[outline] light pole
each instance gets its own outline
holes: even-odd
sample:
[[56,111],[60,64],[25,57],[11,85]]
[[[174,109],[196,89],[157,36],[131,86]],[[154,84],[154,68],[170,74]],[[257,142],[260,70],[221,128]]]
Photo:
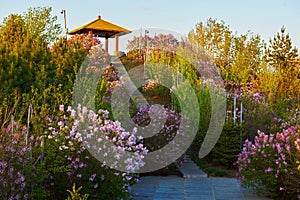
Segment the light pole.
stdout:
[[147,30],[145,30],[145,48],[144,63],[144,79],[146,79],[146,67],[147,53],[147,45],[148,47],[147,40],[147,34],[150,32]]
[[62,13],[64,17],[64,31],[66,39],[67,39],[67,31],[66,18],[66,10],[62,9],[61,11],[61,15]]

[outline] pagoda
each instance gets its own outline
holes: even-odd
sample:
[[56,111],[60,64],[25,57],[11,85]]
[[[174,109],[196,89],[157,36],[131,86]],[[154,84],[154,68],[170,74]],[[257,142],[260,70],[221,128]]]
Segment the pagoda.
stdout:
[[108,53],[108,39],[114,37],[115,39],[115,52],[116,54],[119,50],[119,37],[129,33],[131,33],[131,31],[127,29],[120,26],[114,24],[105,20],[101,19],[101,16],[98,16],[98,18],[86,24],[72,30],[73,31],[68,32],[69,35],[82,34],[88,34],[94,37],[101,37],[105,38],[105,52]]

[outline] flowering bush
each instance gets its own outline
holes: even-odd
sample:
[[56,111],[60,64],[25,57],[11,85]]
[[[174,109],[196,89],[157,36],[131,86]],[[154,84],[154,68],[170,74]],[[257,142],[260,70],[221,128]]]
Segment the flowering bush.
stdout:
[[[0,144],[0,194],[3,199],[28,199],[28,194],[26,190],[25,171],[24,169],[29,162],[28,153],[31,149],[31,147],[26,145],[25,144],[26,127],[21,127],[15,122],[11,124],[5,129],[1,131]],[[33,138],[30,138],[31,143]]]
[[237,175],[242,181],[245,186],[252,186],[259,191],[277,199],[293,199],[300,198],[300,190],[299,186],[300,180],[300,173],[298,164],[300,157],[300,128],[292,126],[284,130],[275,134],[268,135],[262,132],[258,131],[258,136],[256,136],[254,142],[246,140],[242,151],[239,155],[236,163],[238,166],[238,173]]
[[[99,81],[97,87],[95,97],[95,106],[96,110],[102,109],[104,110],[108,110],[110,114],[111,112],[111,98],[112,94],[116,87],[118,87],[122,86],[122,82],[118,80],[118,72],[114,65],[110,64],[111,65],[108,65],[102,69],[102,76]],[[112,115],[110,115],[108,119],[112,119]]]
[[[78,106],[77,110],[73,110],[70,106],[67,110],[60,104],[58,113],[54,116],[47,119],[46,132],[35,137],[33,133],[26,139],[27,131],[26,127],[19,126],[17,123],[8,126],[5,130],[1,131],[0,156],[0,195],[5,199],[30,199],[34,198],[49,199],[66,199],[66,195],[65,189],[72,187],[73,182],[84,186],[83,192],[89,194],[91,198],[102,199],[110,199],[125,198],[128,194],[129,186],[136,181],[137,176],[130,173],[144,165],[143,158],[147,151],[142,142],[142,137],[137,138],[131,133],[125,131],[120,125],[120,123],[108,120],[108,112],[104,110],[99,110],[98,114],[90,111],[85,107]],[[117,165],[123,165],[129,171],[122,173],[113,169]],[[122,157],[124,152],[133,152],[133,156],[127,159],[124,163]],[[95,152],[104,155],[102,160],[97,160],[97,156]],[[113,148],[108,149],[108,144],[111,144]],[[115,162],[115,166],[111,165],[111,160]]]
[[87,52],[93,48],[91,47],[101,44],[100,40],[97,39],[87,34],[78,34],[73,36],[68,40],[68,42],[69,46],[73,47],[80,44],[81,45],[82,45]]
[[[135,181],[135,177],[130,173],[121,173],[111,169],[118,165],[126,165],[126,169],[130,172],[134,171],[145,164],[142,161],[144,155],[147,153],[147,149],[143,146],[141,138],[137,138],[132,134],[124,130],[120,125],[120,123],[108,120],[108,112],[104,110],[99,110],[98,114],[79,105],[75,111],[69,106],[66,114],[62,105],[60,108],[60,116],[57,121],[49,121],[49,128],[50,132],[47,136],[45,147],[45,159],[48,159],[47,165],[53,165],[51,161],[62,162],[58,169],[52,171],[50,176],[51,186],[70,187],[72,183],[78,183],[84,186],[83,192],[89,194],[95,198],[112,198],[112,194],[119,197],[125,197],[130,185]],[[131,160],[124,164],[121,159],[125,151],[130,151],[135,153]],[[95,153],[102,155],[104,160],[96,160],[100,158]],[[112,143],[114,148],[108,148],[108,143]],[[112,154],[115,165],[111,165]],[[87,126],[84,124],[90,124]]]
[[[178,134],[184,134],[179,131],[179,126],[181,126],[181,120],[186,116],[181,115],[177,112],[168,108],[164,109],[162,104],[160,107],[152,106],[144,106],[140,109],[138,113],[136,113],[132,119],[134,122],[140,126],[140,131],[145,134],[149,130],[152,132],[147,134],[153,136],[144,139],[144,144],[150,151],[154,151],[163,147],[170,142],[171,142],[174,137]],[[164,110],[164,112],[160,112],[160,110]],[[184,127],[187,128],[189,127]]]

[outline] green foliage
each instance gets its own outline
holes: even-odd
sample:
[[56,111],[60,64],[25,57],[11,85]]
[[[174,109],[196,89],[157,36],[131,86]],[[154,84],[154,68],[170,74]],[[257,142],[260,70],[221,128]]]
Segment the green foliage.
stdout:
[[215,19],[209,18],[206,23],[201,22],[196,25],[195,29],[191,31],[188,35],[189,39],[194,41],[202,47],[206,52],[209,55],[214,59],[215,63],[219,66],[223,66],[225,61],[225,63],[229,61],[231,57],[231,53],[233,49],[232,38],[232,33],[228,25],[226,25],[224,21],[219,22]]
[[259,66],[261,62],[261,49],[263,45],[259,35],[253,35],[249,32],[244,35],[237,37],[237,36],[233,38],[234,51],[232,53],[232,58],[229,62],[230,64],[221,69],[225,75],[226,80],[231,80],[237,83],[246,83],[250,82],[255,78],[256,74],[259,69]]
[[213,174],[218,177],[223,177],[227,175],[227,172],[223,170],[218,170]]
[[[21,116],[24,115],[24,109],[28,108],[28,102],[31,98],[32,87],[38,93],[42,92],[52,82],[54,77],[53,74],[54,67],[51,63],[52,56],[46,38],[56,37],[53,33],[50,37],[47,26],[51,26],[51,29],[55,30],[55,17],[51,17],[51,9],[41,8],[34,9],[29,9],[29,11],[23,15],[13,14],[6,17],[0,27],[0,75],[1,84],[0,89],[0,98],[1,104],[0,108],[2,127],[6,124],[6,121],[11,114],[23,120]],[[33,31],[32,27],[38,24],[39,30]],[[49,24],[51,20],[52,25]]]
[[245,83],[250,82],[254,78],[257,71],[261,62],[261,49],[264,45],[261,40],[259,35],[254,35],[249,32],[241,36],[233,35],[228,25],[226,25],[224,21],[219,22],[215,19],[209,18],[206,23],[201,22],[196,25],[195,29],[188,33],[189,40],[194,42],[204,49],[205,53],[207,53],[218,67],[221,69],[223,78],[227,80],[231,80],[238,83]]
[[99,81],[96,91],[95,98],[95,106],[96,110],[97,110],[101,109],[110,111],[111,110],[110,106],[110,102],[108,96],[109,98],[109,85],[107,80],[102,76]]
[[29,33],[29,34],[34,36],[37,37],[41,37],[42,40],[49,44],[57,40],[62,31],[61,29],[61,25],[57,23],[57,16],[52,16],[51,11],[52,13],[52,8],[50,7],[36,7],[34,8],[29,8],[25,14],[24,13],[23,17],[25,24],[25,28]]
[[70,45],[68,41],[64,38],[61,38],[55,42],[52,46],[51,52],[52,56],[52,58],[51,62],[55,67],[52,76],[55,81],[53,84],[57,85],[62,84],[64,88],[65,91],[72,90],[76,76],[80,67],[86,56],[86,51],[80,43]]
[[[2,53],[0,57],[1,71],[0,79],[2,83],[1,90],[1,94],[9,94],[15,89],[19,90],[22,93],[29,93],[31,86],[38,88],[44,87],[44,83],[47,79],[47,74],[53,66],[49,65],[51,57],[47,44],[38,36],[30,35],[26,29],[25,22],[20,15],[11,15],[5,20],[5,24],[0,29],[0,34],[5,36],[0,38],[0,50]],[[24,77],[21,79],[18,77]]]
[[[66,144],[70,141],[65,137],[72,126],[73,121],[65,119],[66,113],[59,111],[59,105],[71,105],[74,84],[77,79],[75,103],[81,102],[91,108],[95,102],[95,108],[110,110],[110,97],[113,87],[119,84],[115,72],[107,68],[109,58],[105,53],[99,41],[87,35],[76,35],[68,40],[58,37],[62,30],[57,21],[57,17],[51,15],[52,8],[31,8],[23,15],[13,14],[4,19],[0,27],[0,115],[1,133],[0,137],[1,157],[0,161],[9,161],[26,178],[26,193],[18,183],[16,190],[32,199],[66,199],[65,189],[72,187],[69,199],[87,199],[88,195],[80,196],[80,192],[94,195],[96,186],[101,195],[100,199],[115,199],[128,197],[123,183],[132,184],[132,180],[127,182],[114,170],[99,167],[99,163],[95,158],[85,159],[91,155],[87,152],[80,154],[82,161],[89,163],[87,168],[79,168],[75,171],[83,177],[70,176],[66,177],[66,172],[70,171],[70,161],[66,160],[67,155],[76,157],[77,153],[69,150],[64,152],[59,149],[60,145],[49,137],[49,124],[61,132],[57,139]],[[148,36],[133,39],[128,46],[129,52],[127,56],[121,58],[127,70],[142,64],[145,59],[150,67],[147,75],[158,85],[150,90],[142,91],[152,103],[164,103],[178,111],[182,109],[174,92],[177,87],[182,102],[188,103],[190,88],[181,82],[183,78],[188,81],[197,96],[200,112],[199,130],[193,144],[200,148],[208,128],[211,116],[211,98],[209,88],[202,76],[192,65],[198,66],[196,62],[213,60],[226,82],[230,82],[226,92],[241,91],[244,108],[243,129],[229,121],[225,126],[218,142],[207,158],[215,162],[232,168],[240,149],[240,131],[245,138],[254,139],[258,129],[274,134],[280,130],[273,118],[285,120],[293,116],[289,113],[299,106],[299,61],[298,50],[292,46],[291,40],[284,28],[271,39],[268,45],[264,44],[259,36],[248,32],[241,36],[234,35],[225,22],[212,19],[208,19],[206,23],[200,22],[188,35],[188,42],[184,41],[180,43],[171,35],[159,35],[152,38]],[[29,132],[33,139],[32,149],[21,156],[23,163],[17,158],[18,150],[13,157],[6,146],[18,149],[24,148],[25,135],[18,135],[28,119]],[[160,131],[161,136],[155,136],[145,141],[152,149],[157,149],[169,142],[174,136],[176,129]],[[272,186],[280,183],[274,177],[266,176],[265,169],[260,169],[255,176],[255,181],[263,181],[271,193],[278,192]],[[267,163],[263,156],[252,157],[253,167],[275,167],[273,156]],[[207,167],[203,161],[198,162],[208,172],[217,176],[227,175],[225,171]],[[287,175],[279,177],[286,186],[290,187],[289,180],[294,181],[295,176]],[[180,117],[176,114],[175,118],[168,119],[166,126],[178,125]],[[12,194],[11,188],[0,188],[1,197],[5,198]],[[97,185],[89,179],[92,171],[97,171],[97,181],[102,184]],[[64,118],[69,128],[62,130],[56,122]],[[13,184],[18,171],[9,174],[6,170],[10,184]],[[253,173],[247,170],[245,183],[251,184]],[[159,83],[163,80],[169,83],[175,83],[176,88],[169,88]],[[134,100],[131,100],[131,116],[138,111]],[[14,134],[8,127],[13,117],[16,123]],[[264,147],[265,153],[275,154],[272,149]],[[253,99],[254,94],[260,94],[263,99]],[[33,111],[28,118],[27,113],[31,106]],[[151,54],[146,53],[146,47],[151,47]],[[182,77],[175,76],[175,71],[182,73]],[[76,189],[75,183],[85,186]],[[295,166],[294,157],[288,154]],[[144,118],[136,121],[146,123]],[[228,108],[232,107],[232,102],[228,102]],[[183,49],[180,44],[187,44]]]
[[292,64],[296,59],[298,56],[298,49],[292,46],[291,38],[288,36],[290,35],[285,33],[285,29],[286,28],[282,27],[279,34],[278,32],[273,39],[270,39],[269,43],[270,43],[268,47],[265,47],[265,55],[264,57],[269,64],[282,74],[289,72],[290,72],[295,69],[292,68]]
[[299,80],[299,64],[298,49],[292,46],[291,38],[285,33],[285,29],[286,28],[282,27],[280,33],[278,33],[269,41],[269,45],[265,47],[265,51],[264,58],[268,65],[271,67],[276,78],[276,84],[272,86],[275,87],[274,92],[274,97],[279,99],[284,98],[292,98],[299,97],[299,92],[298,88]]
[[271,119],[272,115],[274,118],[276,110],[269,104],[265,101],[265,97],[260,100],[255,100],[252,96],[248,95],[244,95],[243,99],[242,100],[244,106],[244,110],[243,117],[244,121],[243,125],[245,132],[245,138],[251,139],[252,141],[257,134],[257,130],[268,131],[270,131]]
[[240,135],[241,127],[235,126],[234,124],[230,123],[226,123],[224,127],[220,137],[217,143],[213,149],[210,156],[214,163],[219,164],[220,164],[229,168],[233,168],[234,166],[234,162],[235,162],[240,151]]

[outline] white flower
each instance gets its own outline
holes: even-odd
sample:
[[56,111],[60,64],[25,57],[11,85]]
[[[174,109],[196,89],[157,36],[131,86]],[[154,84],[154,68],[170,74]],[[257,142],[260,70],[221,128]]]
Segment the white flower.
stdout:
[[59,105],[59,110],[63,112],[64,112],[64,105]]

